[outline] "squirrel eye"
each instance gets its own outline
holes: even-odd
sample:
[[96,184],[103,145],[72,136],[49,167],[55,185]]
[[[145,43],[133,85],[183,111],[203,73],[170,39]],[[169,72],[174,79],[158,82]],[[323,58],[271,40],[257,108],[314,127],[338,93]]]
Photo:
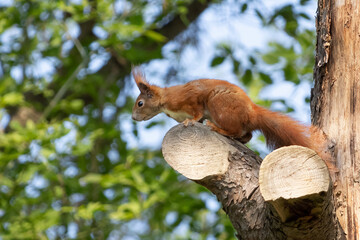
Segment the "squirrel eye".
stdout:
[[139,101],[137,105],[139,106],[137,107],[142,107],[143,105],[143,101]]

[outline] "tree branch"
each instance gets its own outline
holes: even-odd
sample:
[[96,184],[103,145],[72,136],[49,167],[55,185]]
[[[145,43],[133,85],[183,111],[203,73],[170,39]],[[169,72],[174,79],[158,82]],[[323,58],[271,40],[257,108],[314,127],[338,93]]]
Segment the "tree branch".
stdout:
[[[181,15],[177,15],[177,16],[157,30],[160,33],[166,37],[167,37],[168,41],[172,40],[187,28],[189,24],[187,24],[184,20]],[[196,20],[205,9],[209,6],[210,0],[205,1],[201,1],[195,0],[187,7],[188,10],[186,15],[184,16],[188,23],[190,23]]]
[[[325,164],[312,150],[305,148],[296,151],[291,147],[280,149],[269,155],[261,166],[261,160],[257,155],[242,144],[236,141],[217,134],[198,122],[193,126],[186,127],[180,124],[171,129],[164,138],[162,149],[165,160],[177,171],[192,180],[206,187],[217,196],[238,234],[238,239],[315,239],[334,239],[334,235],[338,237],[339,225],[334,216],[334,208],[329,174]],[[287,193],[293,188],[293,195],[275,195],[282,189],[286,189]],[[261,193],[259,187],[259,169],[263,169],[260,178]],[[301,181],[296,181],[292,176],[303,177]],[[278,185],[274,178],[283,183]],[[301,186],[308,191],[300,191]],[[294,171],[299,174],[290,174]],[[294,162],[299,164],[294,167]]]

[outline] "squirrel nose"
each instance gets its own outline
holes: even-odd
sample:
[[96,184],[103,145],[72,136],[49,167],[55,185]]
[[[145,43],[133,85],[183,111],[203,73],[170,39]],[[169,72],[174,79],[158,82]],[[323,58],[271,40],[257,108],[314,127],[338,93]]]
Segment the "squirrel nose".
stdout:
[[138,121],[138,120],[135,113],[132,113],[132,119],[136,121]]

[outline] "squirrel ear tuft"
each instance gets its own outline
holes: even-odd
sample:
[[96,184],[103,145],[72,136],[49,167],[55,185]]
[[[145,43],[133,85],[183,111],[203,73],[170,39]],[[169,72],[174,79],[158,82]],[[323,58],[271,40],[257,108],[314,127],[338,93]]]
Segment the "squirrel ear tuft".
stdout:
[[150,98],[153,96],[153,92],[152,92],[150,84],[146,81],[144,73],[141,71],[140,67],[133,67],[132,70],[132,74],[137,85],[141,93],[145,94]]
[[146,80],[145,77],[145,76],[141,70],[140,67],[133,67],[132,70],[132,74],[135,81],[137,85],[141,92],[143,87],[144,89],[144,86],[147,86],[148,89],[149,85]]

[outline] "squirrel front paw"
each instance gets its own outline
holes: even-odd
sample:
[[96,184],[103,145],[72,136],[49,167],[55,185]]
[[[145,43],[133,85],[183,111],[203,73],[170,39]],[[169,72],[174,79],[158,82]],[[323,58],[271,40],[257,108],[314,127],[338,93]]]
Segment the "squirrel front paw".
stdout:
[[196,123],[194,122],[198,122],[196,120],[192,119],[187,119],[183,121],[183,123],[185,127],[192,126]]

